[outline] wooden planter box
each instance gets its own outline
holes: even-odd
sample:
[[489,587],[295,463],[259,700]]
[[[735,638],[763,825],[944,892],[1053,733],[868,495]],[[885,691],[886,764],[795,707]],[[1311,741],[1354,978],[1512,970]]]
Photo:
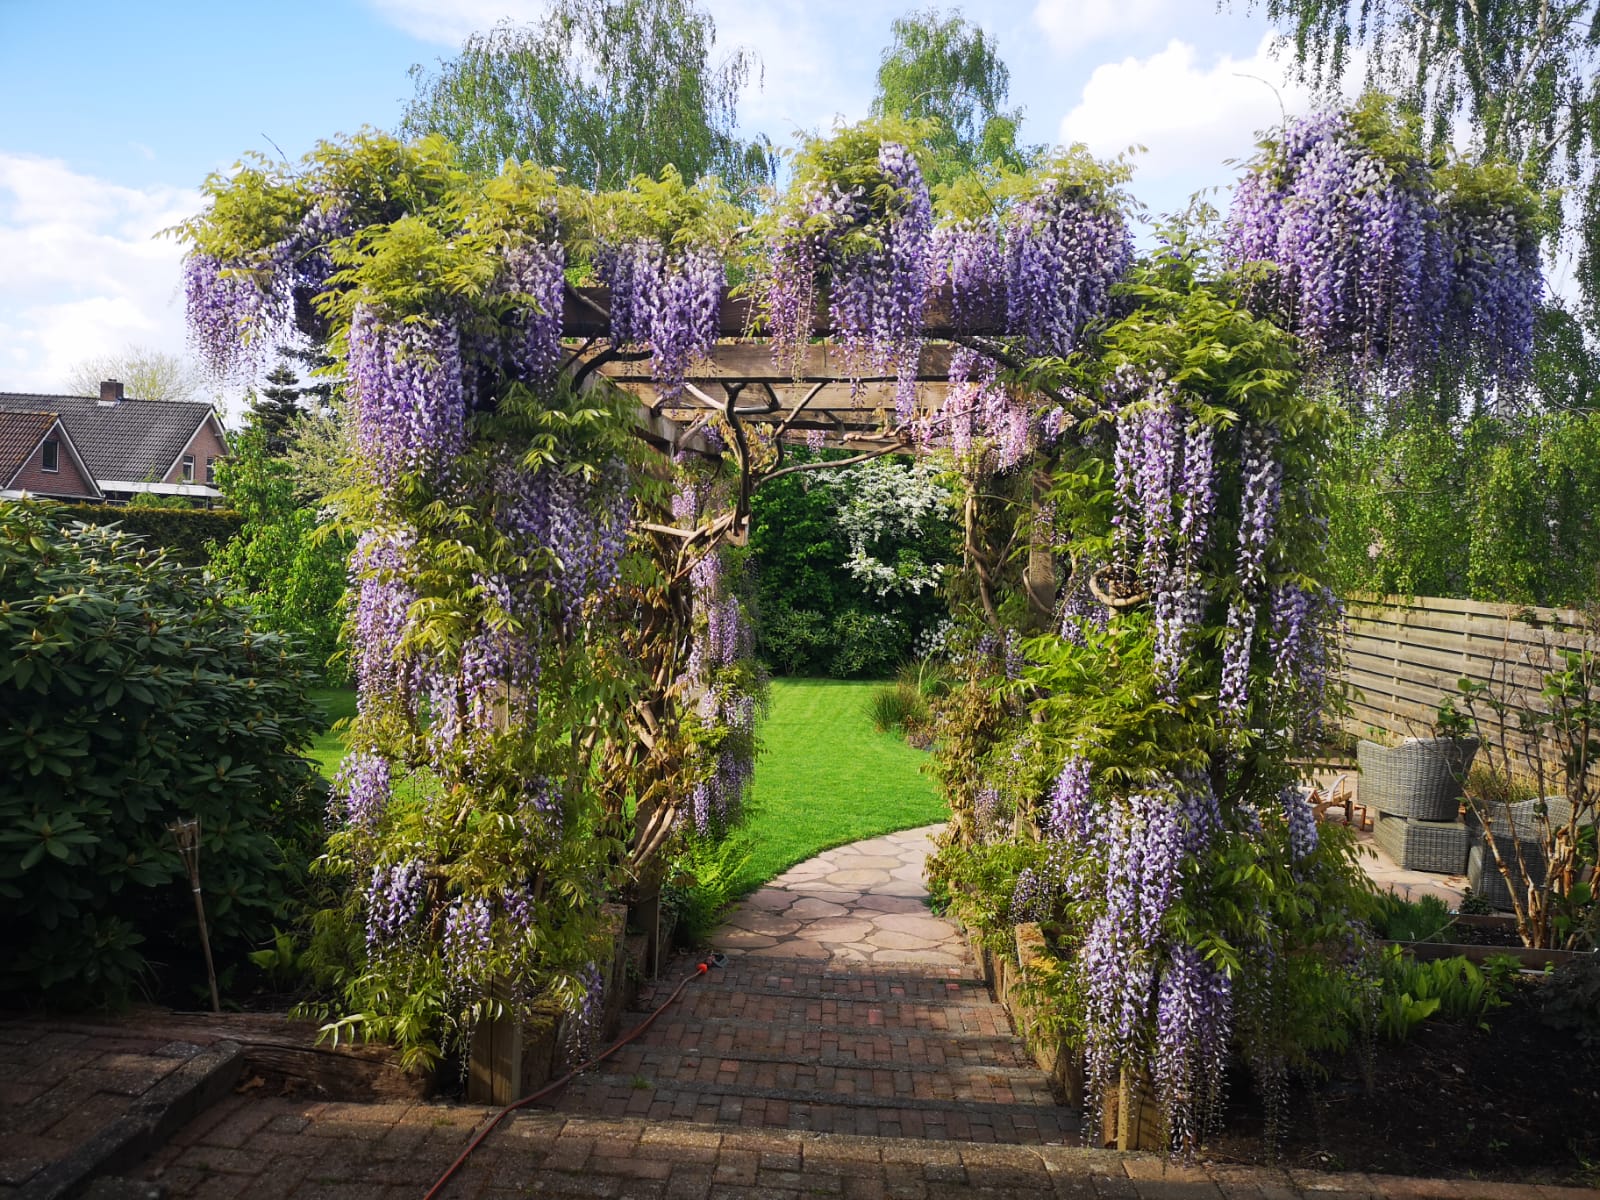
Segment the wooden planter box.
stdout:
[[[519,1022],[509,1012],[496,1020],[481,1022],[474,1031],[469,1060],[467,1097],[469,1102],[504,1106],[532,1092],[573,1065],[564,1061],[565,1012],[556,1005],[537,1005],[531,1017]],[[621,1016],[635,999],[639,981],[645,976],[646,936],[626,934],[626,908],[609,904],[603,909],[614,949],[609,959],[600,963],[604,984],[601,1041],[610,1041],[618,1030]]]
[[[1479,965],[1496,956],[1509,956],[1518,959],[1526,970],[1542,971],[1547,965],[1558,966],[1595,953],[1591,951],[1573,951],[1557,949],[1536,949],[1520,946],[1486,946],[1475,944],[1440,942],[1394,942],[1421,960],[1427,961],[1462,956]],[[1515,931],[1515,917],[1498,914],[1457,914],[1451,924],[1465,928]]]

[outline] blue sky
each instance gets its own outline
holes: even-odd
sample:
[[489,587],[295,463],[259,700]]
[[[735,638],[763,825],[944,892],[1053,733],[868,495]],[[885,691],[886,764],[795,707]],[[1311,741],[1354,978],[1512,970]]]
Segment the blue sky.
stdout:
[[[199,182],[251,150],[297,158],[320,138],[368,125],[392,128],[413,88],[407,68],[452,54],[466,34],[504,17],[531,19],[543,12],[543,0],[276,0],[272,4],[0,0],[0,390],[60,390],[74,363],[134,345],[184,352],[178,244],[152,235],[197,210]],[[1270,52],[1271,29],[1240,0],[1220,15],[1211,0],[1028,0],[1018,3],[967,3],[962,11],[993,34],[1012,72],[1012,102],[1025,108],[1025,141],[1084,141],[1101,154],[1144,143],[1133,191],[1157,213],[1177,207],[1196,189],[1227,184],[1233,174],[1223,161],[1250,153],[1253,132],[1308,103]],[[866,0],[701,0],[717,20],[720,46],[748,45],[764,61],[763,84],[741,103],[744,124],[778,139],[864,114],[891,20],[917,5]]]

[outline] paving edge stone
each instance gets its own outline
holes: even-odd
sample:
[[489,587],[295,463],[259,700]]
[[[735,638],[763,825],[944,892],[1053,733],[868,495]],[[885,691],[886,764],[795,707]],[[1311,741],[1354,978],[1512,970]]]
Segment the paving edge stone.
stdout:
[[230,1093],[242,1074],[245,1058],[240,1043],[222,1039],[195,1055],[133,1103],[128,1112],[76,1147],[66,1158],[56,1161],[39,1172],[16,1192],[16,1200],[70,1200],[83,1194],[97,1176],[109,1176],[133,1166],[158,1149],[175,1132]]

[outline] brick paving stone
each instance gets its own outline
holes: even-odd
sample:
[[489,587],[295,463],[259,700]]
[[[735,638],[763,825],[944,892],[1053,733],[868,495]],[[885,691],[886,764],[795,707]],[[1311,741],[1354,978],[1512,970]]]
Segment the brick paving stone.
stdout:
[[[498,1126],[445,1191],[446,1200],[494,1200],[535,1195],[623,1200],[769,1200],[823,1196],[849,1200],[965,1200],[1019,1196],[1082,1200],[1314,1200],[1323,1195],[1395,1200],[1572,1200],[1597,1193],[1557,1188],[1173,1163],[1154,1155],[1125,1156],[1081,1146],[1078,1115],[1058,1106],[981,981],[958,933],[917,962],[892,964],[835,951],[825,933],[864,921],[889,942],[873,953],[917,953],[905,940],[934,937],[940,927],[917,899],[927,838],[904,834],[828,854],[812,868],[788,872],[760,895],[757,910],[798,924],[796,933],[766,950],[732,957],[606,1066],[574,1081],[555,1110],[519,1110]],[[173,1200],[415,1199],[447,1168],[491,1114],[474,1106],[403,1102],[353,1104],[236,1094],[196,1117],[130,1175],[159,1184]],[[90,1110],[112,1112],[203,1049],[196,1042],[89,1026],[77,1031],[0,1019],[0,1200],[14,1200],[17,1184],[82,1141]],[[856,871],[895,886],[853,893],[839,881]],[[682,978],[669,973],[641,996],[646,1010]]]

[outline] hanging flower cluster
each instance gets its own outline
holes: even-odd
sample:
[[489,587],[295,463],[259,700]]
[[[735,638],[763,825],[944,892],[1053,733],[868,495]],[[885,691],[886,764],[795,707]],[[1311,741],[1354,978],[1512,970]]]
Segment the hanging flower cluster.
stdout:
[[517,378],[526,383],[547,382],[561,362],[561,337],[566,258],[563,247],[555,240],[530,239],[508,249],[504,255],[501,285],[505,292],[526,298],[524,302],[516,307],[510,318],[513,331],[510,336],[507,357]]
[[1225,234],[1226,255],[1236,265],[1264,261],[1279,269],[1267,286],[1314,358],[1346,368],[1357,387],[1394,395],[1423,383],[1442,361],[1479,370],[1489,381],[1515,385],[1525,374],[1531,357],[1534,315],[1542,293],[1536,199],[1504,168],[1428,170],[1418,154],[1397,155],[1390,149],[1398,140],[1385,115],[1367,106],[1352,112],[1321,112],[1292,122],[1237,187]]
[[[1003,336],[1026,356],[1067,356],[1077,348],[1085,327],[1108,312],[1112,288],[1132,262],[1132,236],[1115,198],[1073,157],[1054,163],[1002,217],[963,218],[942,226],[930,241],[930,288],[948,290],[952,325],[959,332]],[[1039,448],[1053,446],[1064,429],[1060,408],[1041,408],[1025,391],[1000,385],[996,361],[961,345],[952,351],[947,397],[940,409],[918,424],[917,435],[924,444],[950,447],[974,474],[1011,471]]]
[[638,238],[602,248],[596,259],[597,276],[610,288],[611,335],[613,343],[649,345],[652,355],[652,370],[662,399],[671,401],[681,394],[689,366],[709,356],[718,336],[721,297],[725,284],[724,264],[708,247],[694,246],[669,252],[657,238]]
[[452,321],[417,319],[396,323],[384,321],[369,305],[358,305],[349,328],[348,368],[356,399],[356,441],[364,462],[370,466],[379,488],[392,489],[404,475],[419,474],[436,477],[446,472],[465,444],[465,404],[462,387],[459,337]]
[[821,173],[798,181],[789,204],[779,215],[766,296],[767,312],[779,365],[798,372],[800,355],[812,332],[819,282],[826,280],[830,322],[842,343],[849,368],[858,380],[868,374],[896,377],[895,410],[901,423],[909,423],[916,409],[915,376],[920,357],[932,241],[932,208],[928,190],[914,154],[900,142],[864,137],[839,140],[841,153],[858,155],[847,183]]
[[[693,710],[700,743],[690,788],[689,813],[695,832],[702,836],[718,836],[737,823],[754,769],[757,745],[755,731],[763,678],[752,667],[753,633],[730,574],[727,548],[707,551],[692,567],[690,576],[696,620],[695,635],[681,687],[689,696],[697,695]],[[697,512],[706,495],[703,485],[691,475],[681,481],[675,508],[688,516]]]
[[1119,382],[1127,397],[1117,413],[1113,476],[1116,501],[1113,519],[1115,565],[1138,579],[1140,591],[1153,597],[1155,673],[1162,696],[1175,702],[1190,640],[1202,619],[1209,595],[1201,571],[1216,503],[1214,431],[1189,413],[1175,389],[1161,378],[1142,380],[1126,372]]
[[1030,354],[1063,357],[1073,351],[1086,324],[1107,312],[1111,289],[1132,261],[1132,238],[1122,214],[1063,179],[1054,179],[1007,214],[1005,251],[1008,331],[1020,337]]

